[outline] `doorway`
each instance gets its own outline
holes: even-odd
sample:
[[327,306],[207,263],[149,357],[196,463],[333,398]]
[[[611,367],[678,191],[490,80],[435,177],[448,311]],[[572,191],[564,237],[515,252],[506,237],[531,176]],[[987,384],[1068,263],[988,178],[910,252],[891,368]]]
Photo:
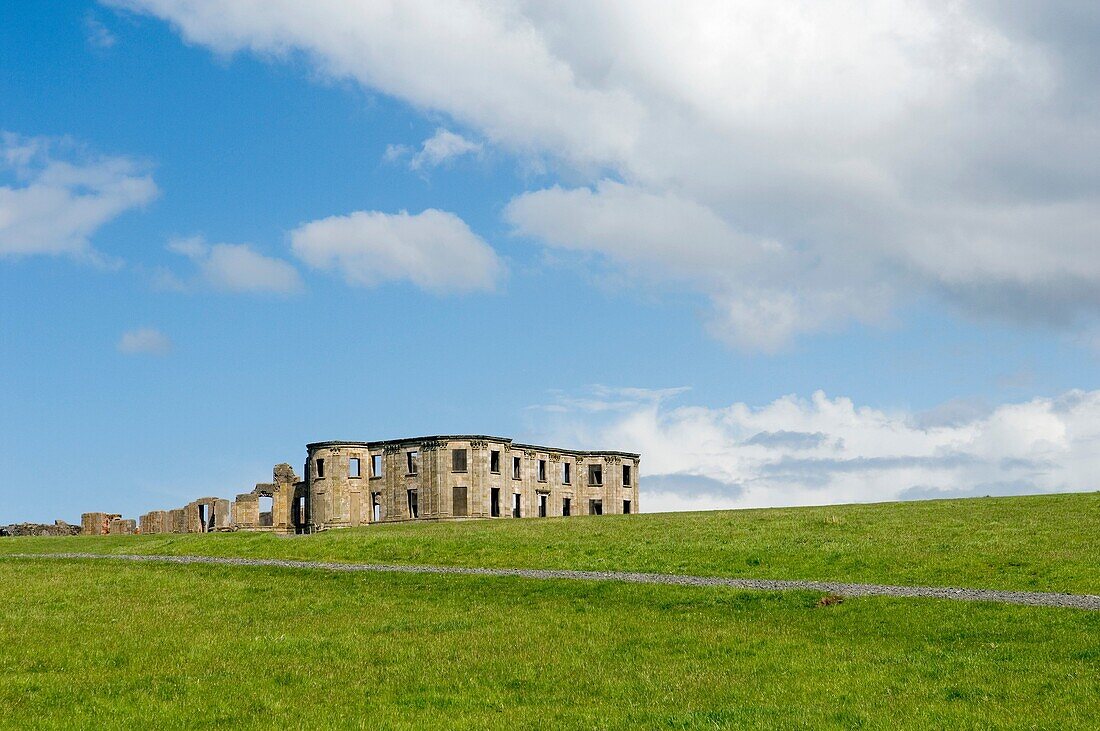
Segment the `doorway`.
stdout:
[[258,497],[258,522],[261,527],[271,527],[273,524],[273,497],[269,495]]
[[212,506],[205,504],[199,504],[197,507],[199,528],[199,532],[205,533],[213,531],[213,513]]
[[306,499],[304,495],[299,495],[293,503],[293,510],[292,521],[294,528],[296,534],[303,534],[308,532],[306,509]]

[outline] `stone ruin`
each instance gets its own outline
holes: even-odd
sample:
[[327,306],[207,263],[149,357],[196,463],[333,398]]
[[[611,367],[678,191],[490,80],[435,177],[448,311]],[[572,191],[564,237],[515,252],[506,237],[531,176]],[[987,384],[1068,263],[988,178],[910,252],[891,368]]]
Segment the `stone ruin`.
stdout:
[[81,533],[81,526],[72,525],[62,520],[55,520],[53,524],[20,523],[0,527],[0,537],[10,536],[14,537],[25,536],[66,536],[77,535]]
[[238,494],[233,501],[216,497],[202,497],[179,508],[147,512],[138,523],[113,513],[84,513],[81,523],[82,535],[171,534],[258,531],[286,535],[393,522],[627,514],[638,512],[638,474],[640,455],[630,452],[573,450],[518,443],[508,438],[479,435],[445,435],[372,442],[317,442],[308,445],[303,479],[286,462],[273,467],[272,482],[256,484],[250,492]]
[[[282,463],[273,468],[273,482],[257,484],[251,492],[239,494],[234,501],[216,497],[201,497],[180,508],[151,511],[141,516],[139,521],[124,519],[120,514],[97,512],[83,513],[79,532],[84,535],[175,534],[224,532],[241,530],[285,533],[306,532],[301,520],[296,524],[290,522],[290,504],[296,494],[300,496],[304,490],[304,483],[289,464]],[[265,498],[270,501],[270,508],[261,511],[261,503]]]

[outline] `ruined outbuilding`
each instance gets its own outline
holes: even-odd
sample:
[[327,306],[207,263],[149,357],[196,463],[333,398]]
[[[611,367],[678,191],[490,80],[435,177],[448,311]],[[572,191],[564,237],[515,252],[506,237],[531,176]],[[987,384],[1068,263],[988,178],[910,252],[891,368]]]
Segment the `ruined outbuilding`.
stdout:
[[117,514],[87,513],[82,516],[82,533],[89,535],[140,533],[203,533],[240,530],[290,534],[394,522],[622,514],[638,512],[638,453],[611,451],[579,451],[515,443],[511,439],[480,435],[446,435],[376,442],[325,441],[308,444],[302,478],[286,463],[275,465],[270,483],[259,483],[249,492],[238,494],[234,501],[215,497],[199,498],[178,509],[152,511],[140,517],[140,525]]

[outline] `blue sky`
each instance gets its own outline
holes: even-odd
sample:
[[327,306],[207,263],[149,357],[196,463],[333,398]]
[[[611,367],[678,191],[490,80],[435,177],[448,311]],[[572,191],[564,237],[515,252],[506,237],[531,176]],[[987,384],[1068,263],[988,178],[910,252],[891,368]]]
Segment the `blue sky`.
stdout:
[[[990,67],[986,77],[922,66],[859,35],[842,11],[804,21],[836,44],[814,38],[783,80],[841,55],[842,40],[870,43],[906,94],[839,115],[882,82],[871,70],[813,87],[814,124],[772,124],[802,111],[805,95],[768,76],[701,76],[707,65],[678,46],[658,69],[625,45],[610,61],[590,49],[662,31],[658,10],[641,3],[586,24],[583,7],[511,6],[505,21],[471,3],[413,3],[424,16],[366,19],[354,4],[323,3],[305,20],[289,4],[251,5],[229,20],[214,2],[135,1],[111,3],[17,3],[0,23],[0,130],[6,132],[0,203],[0,438],[7,466],[0,521],[76,519],[83,510],[108,509],[133,514],[210,494],[231,497],[266,479],[274,462],[301,462],[306,441],[454,432],[514,435],[518,439],[643,451],[644,510],[1089,488],[1096,406],[1097,182],[1080,161],[1097,161],[1096,89],[1073,72],[1091,60],[1039,18],[996,16],[978,2],[962,28],[997,36],[959,68]],[[685,19],[742,33],[773,21],[762,4],[742,18],[701,2]],[[907,27],[908,13],[942,21],[920,4],[899,2],[861,24]],[[1006,108],[1029,111],[1020,129],[981,126]],[[916,118],[929,149],[957,144],[966,154],[923,155],[908,126]],[[1081,143],[1034,159],[1051,128]],[[32,193],[62,194],[25,222]],[[936,45],[948,30],[934,25],[908,43]],[[1006,71],[1044,62],[1046,73],[1005,80]],[[81,212],[80,195],[107,202],[107,214]],[[787,43],[769,30],[753,59]],[[790,156],[801,147],[847,151],[838,156]],[[1057,101],[1073,91],[1080,107],[1070,113]],[[741,53],[721,42],[714,53]]]

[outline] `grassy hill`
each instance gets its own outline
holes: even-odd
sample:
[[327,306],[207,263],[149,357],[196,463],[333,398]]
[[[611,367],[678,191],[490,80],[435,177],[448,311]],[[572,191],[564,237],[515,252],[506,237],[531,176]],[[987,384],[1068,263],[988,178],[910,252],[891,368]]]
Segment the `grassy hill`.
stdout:
[[1100,494],[823,508],[376,527],[297,538],[233,535],[0,540],[0,708],[0,725],[15,727],[109,727],[606,728],[1093,728],[1100,709],[1100,612],[913,599],[855,598],[823,608],[813,592],[751,593],[729,589],[438,575],[350,574],[258,567],[12,559],[2,553],[64,551],[179,553],[463,565],[589,568],[1096,592],[1100,587]]
[[64,551],[207,555],[469,566],[641,571],[758,578],[802,579],[1087,593],[1100,593],[1100,493],[1051,495],[800,508],[641,515],[381,525],[294,538],[251,533],[102,537],[0,539],[0,553]]

